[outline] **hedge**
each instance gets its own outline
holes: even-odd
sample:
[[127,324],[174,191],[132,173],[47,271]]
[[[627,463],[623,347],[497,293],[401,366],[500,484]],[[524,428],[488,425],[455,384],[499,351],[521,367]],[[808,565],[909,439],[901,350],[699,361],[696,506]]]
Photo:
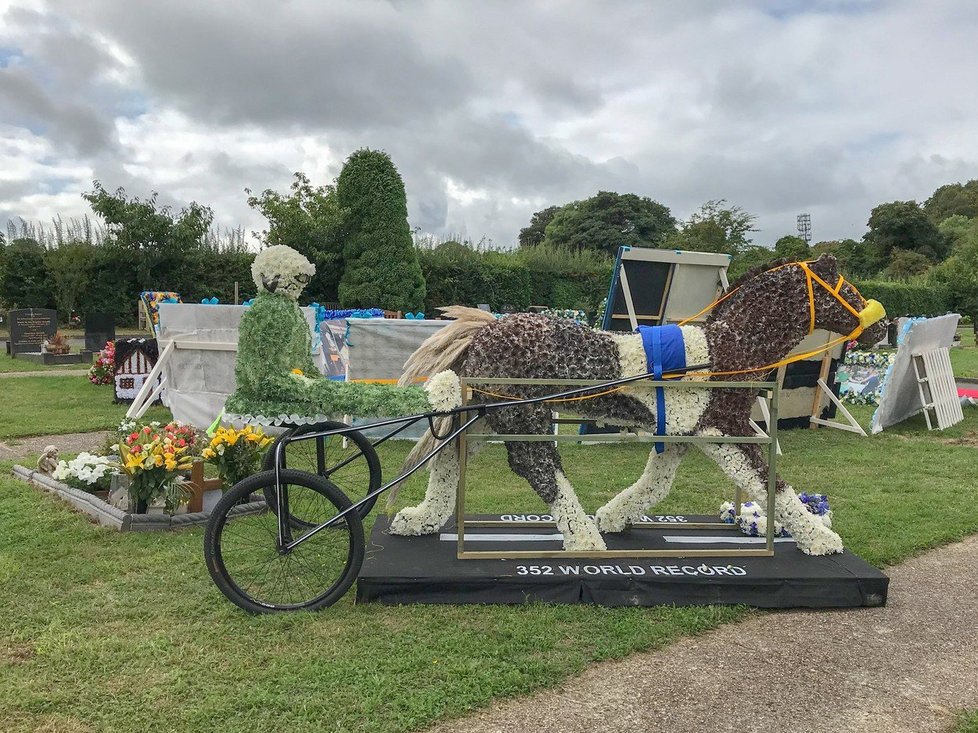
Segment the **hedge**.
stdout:
[[[508,305],[520,311],[534,305],[583,310],[593,317],[609,286],[612,266],[609,260],[592,262],[531,259],[517,252],[480,251],[461,246],[432,250],[419,248],[417,252],[427,286],[424,309],[431,317],[439,306],[458,304],[473,306],[486,302],[496,311]],[[135,250],[103,245],[95,247],[87,266],[88,282],[75,299],[78,314],[104,310],[114,314],[120,327],[135,325],[137,296],[142,289],[171,290],[180,293],[186,302],[197,302],[206,297],[216,297],[223,303],[233,303],[235,281],[239,283],[241,301],[255,294],[250,272],[254,252],[220,252],[207,248],[165,253],[158,250]],[[855,283],[865,297],[880,300],[890,316],[913,315],[938,316],[954,309],[954,295],[946,285],[867,280]],[[22,278],[49,279],[40,257],[16,263]],[[8,307],[56,307],[53,293],[42,302],[4,303]],[[21,270],[29,265],[39,270],[30,274]],[[3,276],[0,272],[0,293],[4,292]]]
[[529,267],[515,253],[497,252],[480,252],[454,257],[422,250],[418,252],[427,285],[425,313],[435,314],[438,307],[456,304],[474,306],[484,302],[497,311],[509,306],[521,311],[534,304],[562,309],[570,308],[584,310],[590,315],[594,314],[602,298],[606,297],[611,274],[611,265],[597,267],[594,271],[574,272],[543,271]]
[[865,298],[878,300],[886,310],[888,317],[911,316],[933,316],[944,315],[953,309],[952,294],[946,286],[935,284],[924,285],[890,281],[868,280],[854,283]]

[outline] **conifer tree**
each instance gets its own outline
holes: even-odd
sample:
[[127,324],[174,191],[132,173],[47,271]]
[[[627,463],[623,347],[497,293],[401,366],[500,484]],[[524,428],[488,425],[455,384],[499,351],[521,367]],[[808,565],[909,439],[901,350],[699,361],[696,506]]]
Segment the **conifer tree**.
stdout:
[[408,223],[405,189],[401,177],[389,156],[381,151],[362,149],[353,153],[347,160],[337,180],[337,197],[345,216],[344,272],[339,285],[339,298],[343,307],[357,308],[378,307],[391,310],[416,311],[422,308],[426,290],[424,278],[412,240]]

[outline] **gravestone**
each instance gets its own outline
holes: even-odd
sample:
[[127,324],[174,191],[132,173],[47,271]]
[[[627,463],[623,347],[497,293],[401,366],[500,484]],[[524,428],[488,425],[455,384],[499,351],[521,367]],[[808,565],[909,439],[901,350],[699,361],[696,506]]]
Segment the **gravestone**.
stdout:
[[15,359],[18,353],[37,353],[41,351],[43,342],[53,338],[57,330],[57,311],[52,309],[27,308],[9,311],[9,352]]
[[114,315],[108,313],[94,312],[86,315],[85,326],[85,350],[95,352],[100,351],[108,341],[115,341],[116,337]]

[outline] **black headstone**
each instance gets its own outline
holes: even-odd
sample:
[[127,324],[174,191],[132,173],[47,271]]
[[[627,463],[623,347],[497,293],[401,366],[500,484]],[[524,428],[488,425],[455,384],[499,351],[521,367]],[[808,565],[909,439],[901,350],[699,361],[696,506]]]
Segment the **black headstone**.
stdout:
[[87,314],[85,321],[85,349],[91,351],[99,351],[103,349],[107,341],[115,341],[116,337],[114,314],[96,312]]
[[41,352],[43,341],[52,339],[55,335],[58,323],[56,310],[50,309],[27,308],[9,311],[10,349],[11,355],[15,357],[19,353]]

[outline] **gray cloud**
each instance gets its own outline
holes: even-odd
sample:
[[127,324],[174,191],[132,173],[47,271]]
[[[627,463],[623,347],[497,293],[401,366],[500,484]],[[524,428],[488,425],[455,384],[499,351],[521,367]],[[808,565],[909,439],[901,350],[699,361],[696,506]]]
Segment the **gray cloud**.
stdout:
[[[758,242],[770,243],[793,228],[796,213],[810,211],[818,238],[862,235],[871,206],[891,199],[924,198],[942,182],[978,177],[978,143],[971,132],[978,114],[978,100],[964,91],[978,70],[978,59],[967,53],[978,26],[978,13],[968,1],[933,4],[824,2],[676,3],[621,2],[501,3],[334,1],[203,3],[196,0],[58,2],[37,13],[13,7],[3,18],[11,33],[0,45],[21,50],[23,60],[0,69],[0,98],[11,143],[0,152],[7,169],[22,171],[2,209],[30,217],[38,201],[55,202],[38,179],[82,180],[84,171],[140,196],[159,189],[162,201],[179,206],[193,198],[214,208],[220,222],[260,230],[263,225],[246,205],[242,188],[285,190],[293,170],[305,170],[317,184],[329,182],[350,152],[364,146],[389,151],[405,178],[412,226],[441,235],[459,234],[511,244],[534,210],[587,196],[602,188],[651,196],[685,218],[707,199],[726,198],[758,216]],[[50,158],[71,167],[68,178]]]

